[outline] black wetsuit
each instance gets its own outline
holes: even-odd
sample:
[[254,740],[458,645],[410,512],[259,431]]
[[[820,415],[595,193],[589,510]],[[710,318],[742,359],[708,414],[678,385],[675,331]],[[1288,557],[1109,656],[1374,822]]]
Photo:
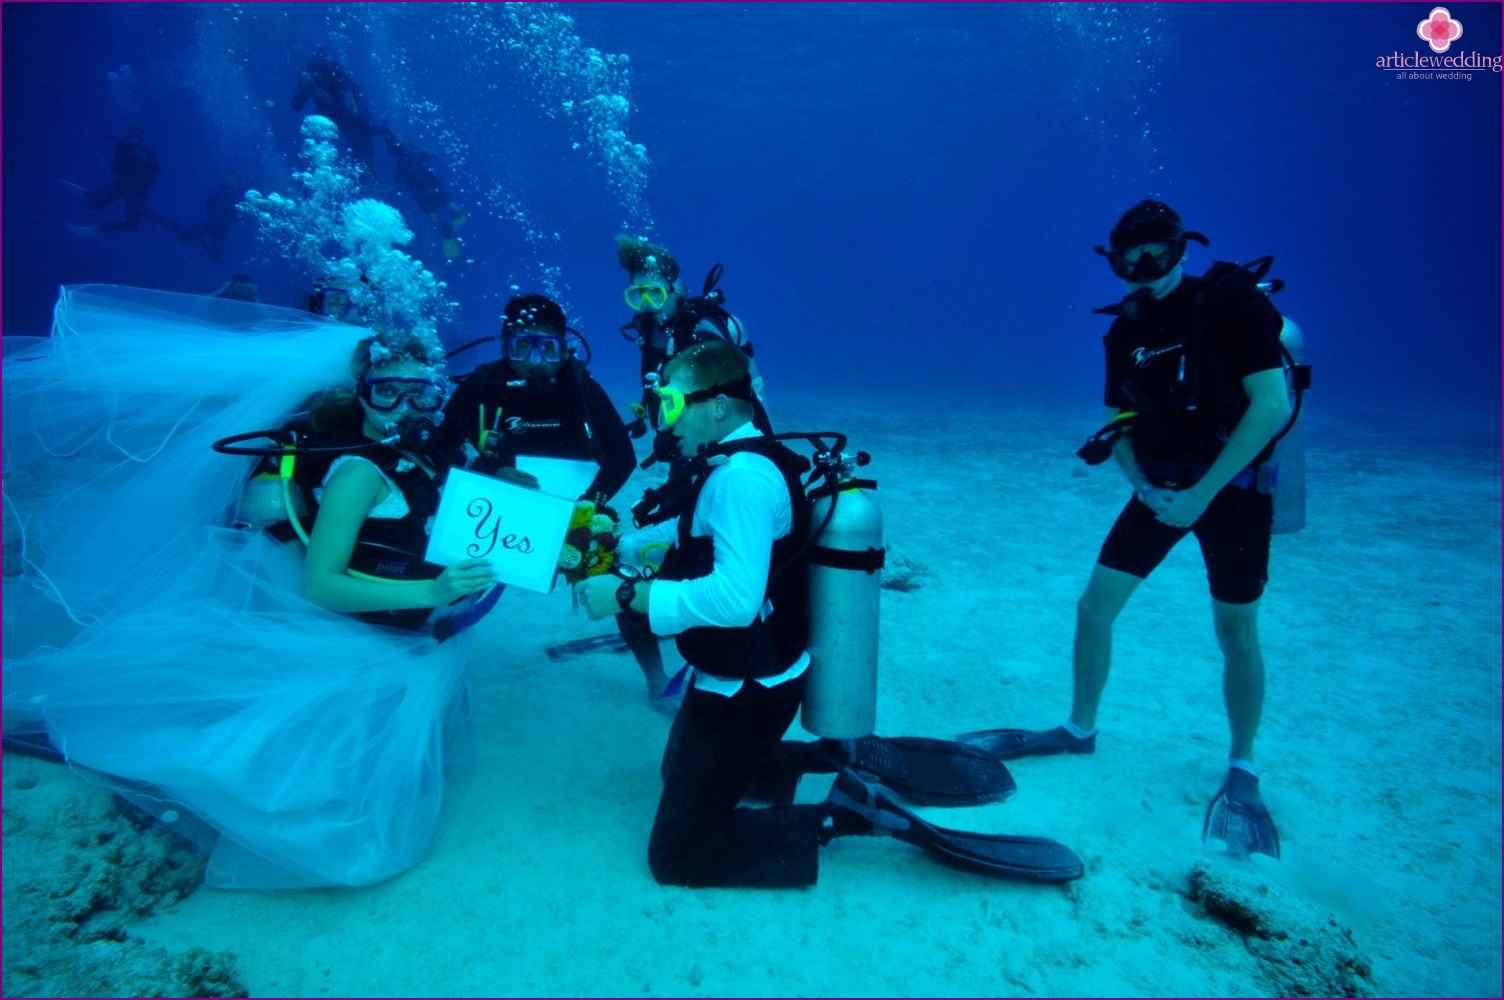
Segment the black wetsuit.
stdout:
[[228,230],[239,221],[238,204],[244,199],[244,190],[237,185],[225,184],[214,189],[207,198],[205,221],[182,232],[178,238],[183,242],[194,242],[203,247],[211,260],[219,261],[226,243]]
[[455,214],[451,207],[451,200],[444,190],[436,173],[404,146],[392,146],[397,162],[394,179],[407,188],[424,213],[444,237],[453,237],[455,228]]
[[526,387],[505,384],[517,380],[504,360],[478,366],[461,384],[447,404],[441,434],[445,442],[467,442],[478,450],[482,431],[496,430],[493,460],[479,459],[472,466],[478,471],[515,466],[518,454],[592,460],[601,467],[586,496],[609,498],[619,491],[634,469],[637,460],[624,423],[606,393],[578,361],[565,361],[552,385],[543,393],[534,392]]
[[306,102],[311,100],[315,110],[335,124],[353,156],[368,166],[373,162],[373,144],[375,136],[388,133],[386,126],[373,124],[362,94],[346,70],[336,61],[323,53],[311,58],[300,73],[299,83],[291,102],[293,110],[300,110]]
[[[685,299],[667,321],[660,323],[653,312],[638,312],[621,330],[635,333],[641,356],[640,370],[645,384],[649,374],[660,374],[669,360],[695,343],[718,338],[741,348],[750,356],[753,352],[750,344],[741,333],[740,323],[718,303],[712,303],[702,299]],[[643,398],[649,424],[655,423],[659,406],[658,396],[645,388]],[[757,415],[756,426],[765,433],[773,433],[760,402],[755,404]]]
[[116,142],[111,167],[113,181],[104,188],[86,192],[87,207],[97,212],[117,200],[124,200],[127,214],[123,220],[108,222],[99,227],[103,231],[136,231],[147,214],[145,202],[161,171],[157,157],[153,150],[140,140],[121,139]]
[[[1137,462],[1152,485],[1184,490],[1199,480],[1216,458],[1249,404],[1241,381],[1251,374],[1282,367],[1280,314],[1251,282],[1231,280],[1210,291],[1203,306],[1195,304],[1204,279],[1187,275],[1167,298],[1144,304],[1136,316],[1118,315],[1105,337],[1107,378],[1104,399],[1107,406],[1140,413],[1130,436]],[[1186,533],[1196,533],[1206,562],[1213,598],[1229,603],[1249,603],[1261,596],[1266,581],[1273,499],[1260,486],[1255,466],[1269,459],[1272,443],[1216,497],[1191,530],[1166,527],[1137,497],[1129,501],[1104,544],[1099,561],[1104,566],[1145,578]]]

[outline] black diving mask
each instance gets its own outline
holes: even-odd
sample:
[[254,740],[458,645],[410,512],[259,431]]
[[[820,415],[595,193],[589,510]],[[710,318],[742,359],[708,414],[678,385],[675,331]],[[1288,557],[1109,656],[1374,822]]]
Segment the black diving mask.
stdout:
[[1106,257],[1114,274],[1122,280],[1137,284],[1148,284],[1164,278],[1183,259],[1186,247],[1185,239],[1171,242],[1159,242],[1137,245],[1108,251],[1101,247],[1094,248]]
[[543,332],[534,331],[530,332],[504,334],[503,341],[504,353],[508,360],[517,363],[551,364],[563,362],[565,354],[565,339],[561,336]]
[[442,409],[448,395],[448,386],[446,382],[436,379],[395,376],[373,376],[361,380],[358,386],[359,398],[375,410],[382,412],[390,412],[398,408],[405,399],[412,410],[422,413],[431,413]]

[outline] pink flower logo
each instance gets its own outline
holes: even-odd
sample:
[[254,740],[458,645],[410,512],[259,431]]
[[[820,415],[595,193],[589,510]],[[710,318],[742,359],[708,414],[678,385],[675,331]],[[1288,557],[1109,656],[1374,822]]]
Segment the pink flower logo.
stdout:
[[1417,27],[1417,36],[1427,41],[1433,52],[1443,53],[1448,50],[1451,42],[1461,37],[1463,30],[1461,22],[1451,18],[1449,11],[1443,7],[1437,7],[1432,10],[1427,20],[1420,22]]

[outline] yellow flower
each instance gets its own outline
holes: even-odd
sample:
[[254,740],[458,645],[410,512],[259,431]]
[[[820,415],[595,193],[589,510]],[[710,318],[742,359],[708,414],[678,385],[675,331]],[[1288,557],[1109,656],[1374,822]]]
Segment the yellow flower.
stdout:
[[595,515],[595,505],[588,501],[580,501],[576,505],[569,524],[570,529],[590,524]]
[[586,559],[586,576],[596,576],[609,571],[614,561],[614,553],[608,550],[593,547]]

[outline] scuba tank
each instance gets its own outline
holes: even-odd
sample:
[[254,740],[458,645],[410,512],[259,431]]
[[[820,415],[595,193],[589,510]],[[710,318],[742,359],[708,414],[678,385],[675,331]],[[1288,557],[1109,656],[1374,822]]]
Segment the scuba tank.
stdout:
[[809,637],[807,649],[812,661],[807,672],[801,717],[802,728],[818,737],[841,740],[860,739],[875,730],[881,581],[884,559],[882,515],[872,492],[876,482],[852,478],[853,465],[865,464],[866,455],[860,452],[854,461],[836,454],[838,466],[830,472],[825,484],[811,492],[812,526],[809,560]]
[[[881,572],[885,557],[881,513],[872,495],[877,483],[854,478],[852,470],[871,461],[868,453],[843,454],[847,437],[836,432],[789,432],[770,436],[773,441],[805,440],[816,449],[802,502],[809,504],[809,538],[797,554],[771,570],[770,577],[792,571],[801,558],[807,565],[807,636],[803,646],[810,656],[801,711],[801,725],[811,734],[835,740],[857,740],[871,735],[875,729]],[[641,528],[683,513],[685,499],[713,455],[729,453],[746,442],[721,445],[708,445],[660,487],[647,490],[633,511],[633,522]],[[810,490],[817,479],[824,482]]]
[[1284,317],[1280,339],[1290,359],[1285,371],[1293,409],[1288,427],[1277,442],[1272,460],[1279,473],[1273,489],[1274,514],[1272,531],[1276,534],[1291,533],[1304,529],[1306,522],[1305,444],[1300,405],[1304,390],[1309,386],[1310,369],[1306,367],[1303,334],[1299,327],[1288,317]]
[[245,485],[238,504],[233,523],[237,529],[257,531],[279,523],[303,519],[309,516],[308,506],[301,492],[291,490],[290,478],[274,473],[262,472],[252,476]]

